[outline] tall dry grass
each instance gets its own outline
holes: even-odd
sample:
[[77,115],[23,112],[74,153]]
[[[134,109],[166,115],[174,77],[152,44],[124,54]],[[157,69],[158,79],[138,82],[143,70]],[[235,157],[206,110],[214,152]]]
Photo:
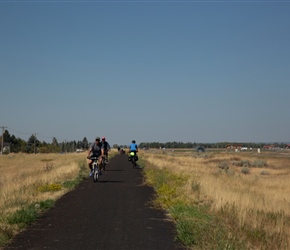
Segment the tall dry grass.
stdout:
[[18,154],[2,155],[0,158],[0,169],[1,173],[0,178],[0,214],[3,218],[9,213],[13,212],[29,203],[47,199],[56,199],[69,190],[61,185],[65,181],[74,180],[79,175],[80,169],[80,163],[86,164],[86,156],[83,152],[82,154],[73,153],[71,154],[37,154],[33,155],[23,154]]
[[[201,204],[209,204],[212,212],[226,217],[225,212],[234,214],[234,220],[238,223],[237,227],[244,230],[243,234],[249,234],[251,238],[259,237],[252,234],[263,231],[272,237],[271,241],[280,242],[278,246],[275,242],[274,249],[290,249],[290,184],[289,180],[290,174],[290,152],[285,154],[279,154],[235,152],[223,152],[219,153],[209,152],[199,154],[193,151],[150,150],[140,153],[149,163],[160,169],[168,170],[174,173],[187,175],[188,179],[187,183],[183,188],[184,197],[190,202]],[[256,249],[268,249],[256,238]],[[193,186],[200,186],[198,193],[193,192]],[[242,166],[235,163],[248,163],[248,166]],[[261,167],[258,163],[263,163]],[[248,232],[244,229],[248,227]],[[258,236],[263,240],[268,240]],[[246,167],[247,171],[243,171]],[[232,217],[229,213],[228,217]]]

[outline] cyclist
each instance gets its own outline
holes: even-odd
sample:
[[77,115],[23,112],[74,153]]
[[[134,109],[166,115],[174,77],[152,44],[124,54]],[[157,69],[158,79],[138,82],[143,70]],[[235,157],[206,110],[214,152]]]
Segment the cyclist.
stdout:
[[[100,137],[96,137],[95,142],[91,144],[89,149],[87,159],[88,157],[89,161],[88,164],[91,171],[90,174],[91,177],[92,175],[92,166],[93,160],[90,159],[93,157],[97,157],[101,162],[101,160],[104,155],[104,148],[101,142],[100,141]],[[102,165],[100,165],[100,170],[99,174],[101,175],[102,174],[101,169],[102,169]]]
[[108,153],[111,149],[110,144],[107,142],[105,137],[102,137],[102,144],[104,148],[105,161],[108,162]]
[[135,156],[137,161],[138,158],[137,157],[138,147],[135,140],[132,140],[132,142],[129,147],[129,156],[128,160],[131,161],[131,152],[134,152],[134,158]]

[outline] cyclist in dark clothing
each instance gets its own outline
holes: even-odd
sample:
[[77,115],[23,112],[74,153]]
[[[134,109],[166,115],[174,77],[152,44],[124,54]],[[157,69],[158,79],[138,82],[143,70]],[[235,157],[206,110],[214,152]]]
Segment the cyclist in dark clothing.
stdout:
[[[92,166],[93,160],[92,162],[91,157],[95,157],[99,158],[100,162],[104,154],[104,147],[102,143],[100,141],[100,137],[96,137],[95,142],[91,144],[89,149],[87,159],[88,157],[89,161],[88,164],[91,171],[90,174],[91,177],[92,175]],[[100,173],[101,175],[101,172]]]
[[104,148],[105,161],[108,162],[108,153],[111,149],[110,144],[107,142],[105,137],[102,137],[102,142],[101,142]]

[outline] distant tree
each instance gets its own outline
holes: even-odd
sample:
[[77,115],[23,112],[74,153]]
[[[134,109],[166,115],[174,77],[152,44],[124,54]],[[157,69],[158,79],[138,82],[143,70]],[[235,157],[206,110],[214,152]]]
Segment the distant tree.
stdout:
[[65,152],[66,151],[66,147],[64,142],[62,142],[61,145],[61,152]]
[[77,149],[82,149],[82,142],[81,141],[77,141],[76,146]]
[[5,142],[11,142],[11,136],[8,130],[5,130],[3,135],[4,141]]
[[71,142],[67,142],[66,145],[66,152],[71,152],[72,150],[72,143]]
[[27,145],[26,141],[22,140],[21,138],[17,138],[13,135],[12,134],[11,139],[10,152],[16,153],[21,152],[25,152],[26,145]]
[[35,134],[32,134],[28,140],[27,143],[26,148],[26,152],[29,153],[35,153],[37,152],[37,148],[39,145],[40,144]]
[[55,137],[53,137],[52,140],[52,142],[50,146],[50,151],[54,153],[59,153],[60,151],[60,145]]
[[72,152],[75,152],[77,148],[77,144],[75,140],[72,142]]
[[89,144],[87,139],[85,136],[82,141],[82,147],[85,151],[86,150],[89,148]]
[[58,142],[56,138],[54,136],[52,140],[52,145],[54,146],[58,146]]
[[51,145],[50,145],[47,143],[43,141],[44,142],[40,143],[39,148],[39,152],[42,153],[51,153]]

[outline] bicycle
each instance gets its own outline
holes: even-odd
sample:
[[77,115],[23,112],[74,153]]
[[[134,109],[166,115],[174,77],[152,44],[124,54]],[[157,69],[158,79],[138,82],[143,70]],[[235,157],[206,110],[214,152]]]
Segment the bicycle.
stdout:
[[91,160],[93,161],[92,166],[92,171],[93,175],[92,175],[94,183],[95,182],[97,182],[99,177],[100,167],[98,161],[98,157],[92,157]]
[[137,165],[136,161],[138,160],[138,156],[137,156],[136,152],[130,152],[129,161],[131,161],[133,165],[133,167],[134,169]]
[[107,156],[103,156],[101,162],[102,166],[104,171],[106,171],[106,170]]

